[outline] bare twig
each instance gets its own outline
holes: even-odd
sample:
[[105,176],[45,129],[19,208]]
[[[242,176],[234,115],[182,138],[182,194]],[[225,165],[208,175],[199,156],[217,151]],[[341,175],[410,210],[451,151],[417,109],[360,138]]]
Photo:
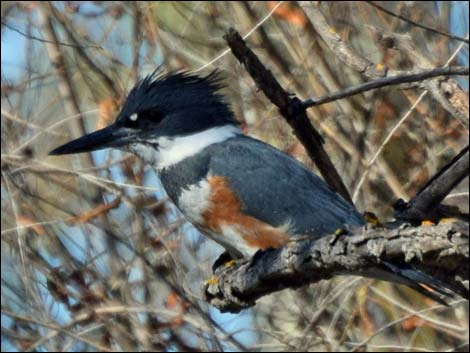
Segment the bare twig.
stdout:
[[[283,1],[279,1],[267,14],[264,18],[263,18],[249,31],[243,36],[243,40],[247,38],[255,31],[267,21],[281,5],[282,5]],[[193,72],[198,72],[213,64],[230,52],[230,49],[226,49],[223,51],[218,55],[214,58],[197,69]]]
[[71,133],[74,138],[77,138],[85,133],[86,129],[81,114],[77,96],[72,87],[73,86],[70,74],[63,55],[60,49],[60,46],[57,35],[52,24],[50,16],[46,4],[41,4],[40,11],[38,11],[38,15],[40,26],[44,36],[48,41],[44,43],[52,64],[59,78],[58,89],[63,100],[64,108],[67,115],[80,114],[80,119],[76,120],[72,120],[68,123],[71,125]]
[[307,108],[326,103],[375,89],[392,85],[395,85],[420,81],[439,76],[460,75],[469,75],[469,67],[458,66],[456,67],[446,67],[427,70],[420,70],[416,72],[405,73],[401,75],[387,77],[371,81],[337,92],[317,98],[311,98],[302,102],[302,107]]
[[342,196],[346,200],[352,204],[352,201],[348,191],[336,169],[327,154],[323,147],[323,140],[321,136],[318,132],[312,125],[305,111],[300,105],[300,100],[286,91],[284,89],[268,69],[264,66],[256,55],[247,47],[245,42],[236,30],[231,28],[224,37],[236,58],[244,65],[246,69],[257,85],[264,93],[268,97],[272,103],[276,105],[285,119],[293,129],[295,134],[304,146],[310,158],[315,162],[326,182]]
[[[103,83],[106,87],[115,97],[119,97],[122,93],[113,80],[109,76],[98,64],[98,60],[96,60],[89,55],[80,44],[80,41],[78,37],[77,32],[71,22],[62,12],[58,11],[55,7],[51,2],[47,2],[47,7],[56,20],[60,23],[67,36],[76,47],[77,49],[76,53],[80,56],[92,72],[96,73],[101,79]],[[89,38],[84,38],[87,40]]]
[[393,229],[365,229],[354,231],[355,234],[342,236],[332,235],[316,240],[306,240],[295,242],[283,248],[260,253],[251,260],[244,260],[224,269],[218,274],[216,283],[207,284],[205,290],[206,300],[223,311],[235,312],[254,305],[256,300],[265,295],[287,288],[298,288],[340,274],[358,275],[367,276],[371,268],[384,261],[411,263],[422,271],[431,273],[453,288],[458,293],[468,299],[468,286],[469,272],[468,267],[460,264],[468,262],[469,254],[468,242],[469,228],[467,222],[440,223],[438,226],[404,227]]
[[417,27],[449,38],[455,40],[467,43],[469,43],[469,39],[458,36],[450,33],[444,32],[434,28],[432,28],[416,22],[399,14],[397,14],[371,1],[367,1],[365,2],[374,7],[380,11],[404,21],[412,25]]
[[25,33],[22,31],[12,26],[7,23],[2,21],[1,24],[10,30],[15,32],[28,39],[30,39],[45,43],[51,43],[74,48],[83,48],[81,49],[88,48],[101,49],[103,48],[98,45],[83,45],[68,43],[63,42],[59,41],[55,42],[53,40],[49,40],[44,38],[42,38],[29,34]]
[[299,4],[309,19],[313,27],[317,33],[323,40],[331,51],[345,64],[357,72],[369,78],[375,79],[387,76],[388,68],[383,65],[377,65],[361,55],[343,40],[339,34],[329,25],[325,17],[317,6],[308,1],[298,1]]
[[[71,136],[77,138],[85,134],[86,129],[78,98],[75,90],[74,90],[70,72],[58,42],[58,38],[54,29],[47,4],[40,3],[38,14],[41,29],[45,38],[49,41],[44,43],[51,62],[59,78],[58,89],[64,104],[64,109],[67,115],[79,115],[79,119],[73,119],[69,121]],[[83,157],[88,165],[95,165],[89,154]]]
[[38,318],[30,316],[20,315],[14,312],[2,307],[2,315],[6,315],[19,321],[34,324],[43,327],[47,328],[56,332],[59,332],[71,337],[81,342],[83,342],[101,351],[107,352],[112,351],[105,346],[99,342],[96,342],[80,335],[72,331],[70,325],[63,327],[57,324],[53,323],[45,322],[44,318]]

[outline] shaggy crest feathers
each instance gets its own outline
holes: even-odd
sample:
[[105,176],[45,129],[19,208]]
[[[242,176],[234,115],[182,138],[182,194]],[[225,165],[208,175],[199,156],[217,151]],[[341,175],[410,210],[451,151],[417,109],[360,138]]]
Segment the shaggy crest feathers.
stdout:
[[[232,124],[238,125],[231,110],[229,105],[218,91],[224,87],[220,73],[215,70],[206,76],[199,76],[186,71],[163,73],[159,67],[153,73],[138,81],[129,93],[117,121],[128,119],[135,113],[150,116],[152,120],[163,120],[166,116],[170,119],[193,124],[195,128],[203,129],[209,126]],[[170,117],[178,114],[178,118]],[[183,113],[188,117],[182,118]]]

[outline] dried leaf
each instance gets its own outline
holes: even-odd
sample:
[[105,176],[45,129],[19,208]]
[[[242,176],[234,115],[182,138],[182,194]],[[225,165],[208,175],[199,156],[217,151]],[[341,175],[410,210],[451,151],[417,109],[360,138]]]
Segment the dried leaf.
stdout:
[[[307,23],[307,19],[303,11],[297,7],[291,6],[293,5],[286,3],[281,4],[274,13],[276,16],[296,26],[301,28],[305,28]],[[273,1],[268,1],[268,5],[269,9],[274,8],[279,2]]]
[[76,225],[86,223],[95,218],[106,213],[106,212],[119,206],[121,199],[122,198],[118,197],[111,202],[107,204],[102,204],[98,206],[93,209],[79,215],[73,218],[68,221],[68,224],[72,225]]
[[42,225],[37,221],[29,217],[30,216],[19,215],[17,218],[17,223],[21,226],[23,227],[32,229],[37,235],[44,236],[46,235],[46,232]]

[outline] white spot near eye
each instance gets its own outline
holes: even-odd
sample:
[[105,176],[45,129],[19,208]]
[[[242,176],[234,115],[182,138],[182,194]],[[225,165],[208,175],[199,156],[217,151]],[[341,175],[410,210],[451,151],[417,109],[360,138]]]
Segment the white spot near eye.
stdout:
[[129,118],[131,121],[135,121],[139,118],[138,117],[137,113],[133,113],[133,114],[129,116]]

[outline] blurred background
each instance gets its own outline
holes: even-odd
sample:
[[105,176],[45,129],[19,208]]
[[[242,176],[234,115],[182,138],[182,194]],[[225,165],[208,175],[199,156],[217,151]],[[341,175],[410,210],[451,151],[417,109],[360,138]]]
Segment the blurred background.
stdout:
[[[438,305],[407,288],[357,277],[340,277],[294,291],[288,290],[262,298],[255,307],[238,314],[222,314],[202,301],[201,285],[211,274],[211,265],[223,249],[206,239],[185,221],[167,198],[155,174],[134,156],[111,150],[61,157],[48,157],[47,152],[66,141],[112,123],[127,92],[137,80],[161,65],[165,71],[185,69],[205,74],[217,68],[226,80],[224,92],[245,132],[283,150],[315,170],[302,147],[280,115],[230,53],[222,37],[229,27],[235,27],[283,86],[303,99],[320,96],[364,82],[366,78],[345,64],[324,43],[297,2],[99,2],[54,2],[2,1],[1,6],[1,176],[2,351],[93,351],[97,350],[230,351],[435,351],[468,351],[468,302],[458,298],[448,307]],[[309,116],[326,141],[325,146],[361,212],[372,211],[385,221],[392,218],[392,204],[399,198],[410,199],[428,179],[468,143],[468,128],[429,94],[411,109],[423,90],[395,86],[366,93],[309,109]],[[318,6],[332,30],[379,69],[407,70],[446,65],[468,65],[468,45],[413,26],[365,2],[321,2]],[[468,39],[468,2],[398,1],[377,3],[416,22]],[[413,51],[376,42],[376,30],[410,35]],[[446,201],[468,212],[468,179],[449,194]],[[456,78],[468,101],[468,77]]]

